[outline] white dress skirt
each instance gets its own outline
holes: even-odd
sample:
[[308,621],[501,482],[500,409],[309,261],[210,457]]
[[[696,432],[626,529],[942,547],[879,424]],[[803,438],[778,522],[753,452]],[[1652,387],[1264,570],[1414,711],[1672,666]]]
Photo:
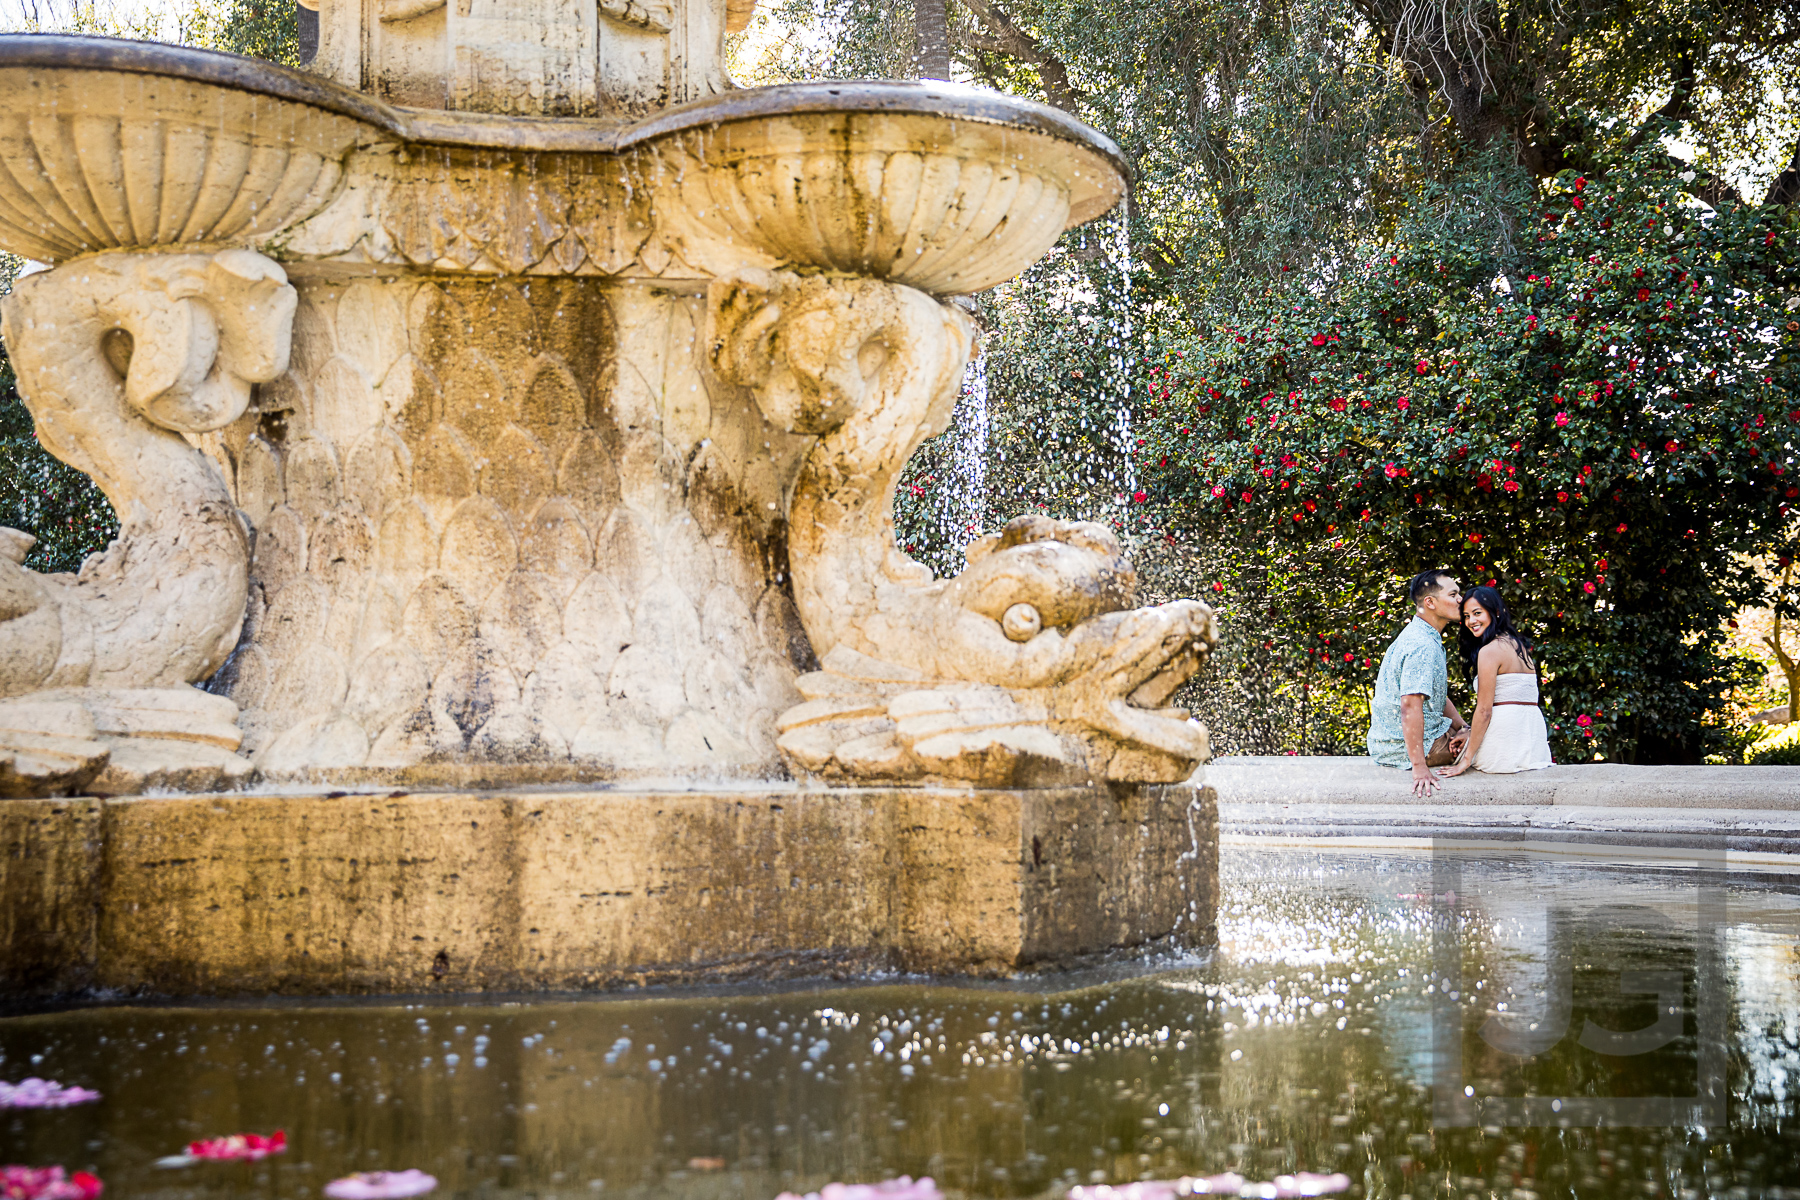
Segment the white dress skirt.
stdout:
[[1474,770],[1489,773],[1514,773],[1545,768],[1553,765],[1544,717],[1539,702],[1537,679],[1533,673],[1509,673],[1496,676],[1494,704],[1488,729],[1471,765]]

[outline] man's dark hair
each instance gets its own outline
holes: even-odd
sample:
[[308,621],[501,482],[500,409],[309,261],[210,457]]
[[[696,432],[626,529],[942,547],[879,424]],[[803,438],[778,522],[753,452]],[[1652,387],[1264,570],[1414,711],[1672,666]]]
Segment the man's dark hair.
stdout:
[[1414,576],[1409,585],[1409,597],[1416,607],[1423,599],[1442,590],[1442,581],[1451,575],[1447,569],[1429,569]]

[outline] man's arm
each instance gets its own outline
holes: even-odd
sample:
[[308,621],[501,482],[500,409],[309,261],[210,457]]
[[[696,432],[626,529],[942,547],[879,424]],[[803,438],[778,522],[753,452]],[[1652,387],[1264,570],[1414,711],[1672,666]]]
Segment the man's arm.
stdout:
[[1405,746],[1412,771],[1412,790],[1416,796],[1429,796],[1439,785],[1437,779],[1427,765],[1423,718],[1425,695],[1413,693],[1401,696],[1401,725]]

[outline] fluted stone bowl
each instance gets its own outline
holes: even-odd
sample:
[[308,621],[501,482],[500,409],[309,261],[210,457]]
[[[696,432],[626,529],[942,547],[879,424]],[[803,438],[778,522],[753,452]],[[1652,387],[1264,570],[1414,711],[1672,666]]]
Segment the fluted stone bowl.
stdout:
[[1127,182],[1123,156],[1109,140],[1056,109],[958,85],[867,81],[783,86],[730,93],[678,108],[643,123],[630,140],[657,147],[670,161],[690,241],[707,241],[721,260],[749,250],[788,266],[887,279],[945,295],[990,288],[1038,261],[1066,228],[1094,219],[1118,203]]
[[324,206],[342,181],[345,158],[360,141],[392,136],[397,125],[392,109],[296,72],[226,54],[106,38],[24,34],[0,36],[0,247],[29,258],[56,263],[93,250],[230,243],[270,236]]
[[[152,43],[57,35],[0,35],[0,248],[49,263],[107,249],[248,244],[288,259],[282,234],[349,191],[339,228],[406,220],[384,208],[408,194],[390,187],[386,167],[357,168],[359,147],[376,151],[364,167],[403,146],[457,155],[454,184],[493,182],[509,195],[521,175],[562,181],[532,194],[529,218],[560,229],[592,181],[614,178],[653,204],[656,222],[692,268],[720,275],[751,265],[877,277],[945,295],[978,291],[1010,278],[1042,256],[1064,230],[1108,211],[1124,193],[1128,169],[1116,145],[1060,110],[953,84],[857,81],[732,90],[633,121],[510,117],[396,107],[315,76],[243,57]],[[537,270],[536,259],[501,256],[496,269]],[[295,247],[291,257],[331,256],[333,249]]]

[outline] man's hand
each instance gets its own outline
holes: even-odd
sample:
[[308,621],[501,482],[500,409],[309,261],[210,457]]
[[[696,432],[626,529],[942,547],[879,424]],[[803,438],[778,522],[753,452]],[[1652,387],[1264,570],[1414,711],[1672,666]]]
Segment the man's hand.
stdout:
[[1414,795],[1422,798],[1431,796],[1439,785],[1440,781],[1430,768],[1422,763],[1417,763],[1412,766],[1412,791]]
[[1448,738],[1448,747],[1453,751],[1460,752],[1471,736],[1471,728],[1465,724],[1451,727]]

